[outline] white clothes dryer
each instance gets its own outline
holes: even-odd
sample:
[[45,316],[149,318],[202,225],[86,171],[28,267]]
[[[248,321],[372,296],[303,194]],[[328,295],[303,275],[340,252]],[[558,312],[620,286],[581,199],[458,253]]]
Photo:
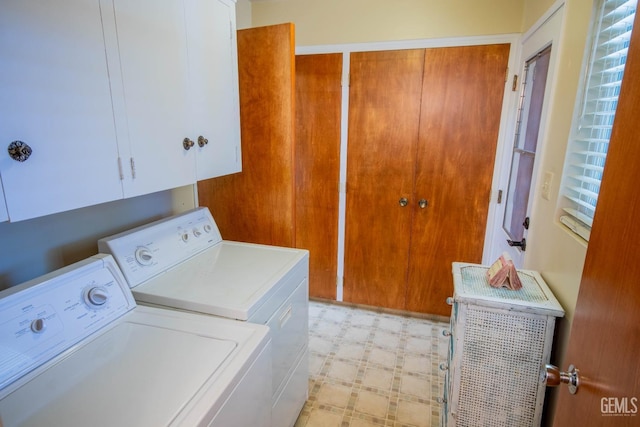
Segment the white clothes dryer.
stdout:
[[72,426],[89,425],[99,427],[126,426],[200,426],[219,427],[270,426],[271,392],[271,344],[267,327],[160,308],[137,306],[125,280],[111,255],[98,255],[0,293],[0,425],[5,427],[26,426]]
[[307,250],[228,241],[224,241],[208,208],[197,208],[186,213],[163,219],[98,241],[99,252],[113,254],[131,288],[133,295],[139,303],[224,317],[269,326],[273,345],[272,426],[277,427],[293,426],[308,396],[308,285],[309,255]]

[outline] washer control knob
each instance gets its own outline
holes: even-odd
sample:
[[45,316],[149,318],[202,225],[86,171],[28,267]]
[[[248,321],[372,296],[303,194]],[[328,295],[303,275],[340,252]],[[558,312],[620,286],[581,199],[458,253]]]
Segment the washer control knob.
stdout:
[[46,324],[44,319],[42,318],[37,318],[32,321],[30,327],[33,333],[40,334],[44,332],[46,328]]
[[138,247],[135,252],[135,258],[138,263],[143,266],[147,266],[152,264],[153,262],[153,255],[151,251],[149,248],[142,246],[143,247]]
[[210,233],[212,230],[212,226],[209,224],[205,224],[203,228],[206,233]]
[[193,231],[193,235],[197,238],[201,236],[202,235],[202,231],[198,228],[194,228]]
[[189,233],[185,232],[186,233],[183,233],[181,237],[183,242],[185,242],[185,243],[189,241]]
[[108,300],[109,296],[107,291],[104,287],[100,286],[89,288],[86,292],[85,296],[85,300],[88,306],[93,308],[102,307]]

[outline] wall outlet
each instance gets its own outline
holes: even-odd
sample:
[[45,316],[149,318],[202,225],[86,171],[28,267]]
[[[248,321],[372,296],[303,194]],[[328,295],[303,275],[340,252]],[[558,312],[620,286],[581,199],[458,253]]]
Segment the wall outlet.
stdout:
[[551,186],[553,181],[554,175],[551,171],[546,171],[544,175],[544,178],[541,190],[541,194],[542,198],[546,200],[550,200],[550,196]]

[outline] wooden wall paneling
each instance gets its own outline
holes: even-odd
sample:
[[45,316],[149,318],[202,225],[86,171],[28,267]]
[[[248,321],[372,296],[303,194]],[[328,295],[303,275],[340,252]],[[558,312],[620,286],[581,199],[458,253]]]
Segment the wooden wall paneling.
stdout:
[[199,205],[209,207],[219,227],[223,239],[295,247],[294,161],[293,156],[295,109],[295,49],[293,24],[289,23],[271,26],[238,30],[238,53],[242,154],[242,173],[198,182]]
[[453,293],[451,266],[452,261],[481,262],[489,203],[509,51],[509,44],[426,49],[416,175],[416,199],[425,198],[429,205],[422,210],[413,202],[412,207],[415,211],[407,289],[407,310],[448,316],[450,309],[444,300]]
[[417,142],[424,54],[424,49],[376,52],[357,52],[351,54],[348,139],[345,244],[344,301],[401,309],[405,307],[406,272],[408,264],[412,208],[399,206],[399,198],[412,199],[416,146]]
[[309,296],[336,300],[339,186],[342,88],[342,54],[316,54],[314,55],[298,55],[295,62],[296,74],[295,183],[296,225],[295,236],[296,246],[310,250]]

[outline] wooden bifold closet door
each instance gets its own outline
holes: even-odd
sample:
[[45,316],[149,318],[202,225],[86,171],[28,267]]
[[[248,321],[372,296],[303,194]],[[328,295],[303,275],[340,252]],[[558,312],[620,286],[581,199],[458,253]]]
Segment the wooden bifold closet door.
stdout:
[[443,48],[351,53],[350,103],[349,104],[344,292],[344,301],[448,316],[450,309],[444,301],[452,292],[451,265],[452,261],[481,262],[509,50],[509,44]]

